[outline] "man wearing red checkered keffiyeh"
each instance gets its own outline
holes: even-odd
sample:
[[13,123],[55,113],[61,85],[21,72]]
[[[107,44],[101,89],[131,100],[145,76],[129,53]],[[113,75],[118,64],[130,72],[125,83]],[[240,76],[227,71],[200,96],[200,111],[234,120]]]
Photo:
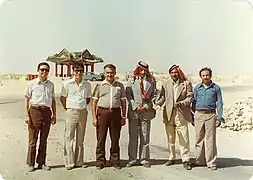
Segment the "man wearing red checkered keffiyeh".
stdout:
[[163,121],[165,125],[166,132],[168,140],[169,160],[165,163],[166,167],[175,163],[176,154],[175,147],[175,138],[176,138],[175,134],[177,133],[179,138],[180,150],[181,158],[183,163],[183,167],[187,170],[191,170],[192,168],[189,162],[190,158],[189,153],[190,148],[189,143],[188,122],[192,123],[193,121],[191,110],[190,106],[193,100],[193,90],[191,82],[187,80],[186,76],[178,65],[173,65],[168,69],[170,77],[170,79],[165,82],[162,86],[161,90],[156,101],[156,106],[164,106],[163,113]]
[[[154,78],[149,71],[149,65],[143,61],[139,61],[136,68],[133,72],[133,82],[130,87],[126,87],[126,92],[129,103],[128,111],[129,127],[129,146],[128,148],[129,162],[126,167],[129,167],[140,164],[144,167],[151,167],[149,162],[150,158],[149,147],[150,133],[151,121],[155,116],[156,112],[153,107],[153,102],[155,98],[156,92],[156,82]],[[140,137],[140,143],[138,148],[138,137]],[[139,148],[139,158],[137,158],[137,151]]]

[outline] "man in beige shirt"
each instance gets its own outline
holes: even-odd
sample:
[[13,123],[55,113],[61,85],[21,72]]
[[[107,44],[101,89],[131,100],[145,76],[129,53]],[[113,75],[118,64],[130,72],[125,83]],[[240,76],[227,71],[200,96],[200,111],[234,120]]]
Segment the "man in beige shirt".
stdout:
[[45,164],[46,158],[47,140],[50,129],[51,124],[56,124],[56,108],[55,97],[54,84],[47,79],[50,67],[47,63],[43,62],[39,64],[37,69],[38,73],[38,78],[30,81],[26,89],[25,94],[25,102],[26,106],[25,121],[28,125],[29,139],[29,144],[27,157],[28,171],[31,172],[35,170],[34,168],[36,155],[36,146],[39,135],[40,137],[40,142],[37,157],[38,168],[49,171],[50,167]]
[[92,105],[93,125],[96,127],[97,139],[96,157],[97,163],[97,169],[101,169],[104,168],[106,162],[105,155],[105,145],[108,128],[110,133],[111,140],[110,159],[110,165],[117,169],[121,169],[120,162],[119,163],[120,158],[120,154],[119,141],[120,137],[121,127],[125,125],[126,113],[126,97],[125,90],[123,84],[115,80],[116,71],[116,67],[112,64],[108,64],[104,66],[104,71],[106,78],[101,84],[96,86],[93,92],[92,99]]
[[[64,148],[65,166],[67,170],[71,170],[75,167],[88,167],[84,163],[83,158],[84,160],[84,150],[83,143],[85,134],[87,118],[88,113],[87,109],[87,105],[89,104],[91,97],[91,84],[83,79],[84,67],[83,63],[78,63],[73,65],[74,77],[64,82],[62,87],[60,100],[63,106],[66,111],[66,117],[64,139]],[[73,145],[76,140],[75,147],[75,152]],[[76,133],[76,139],[74,138]]]

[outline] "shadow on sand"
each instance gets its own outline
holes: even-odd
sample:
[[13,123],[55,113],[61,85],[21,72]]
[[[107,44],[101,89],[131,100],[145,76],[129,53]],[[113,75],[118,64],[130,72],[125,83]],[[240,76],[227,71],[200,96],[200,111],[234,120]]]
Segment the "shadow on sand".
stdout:
[[[217,163],[218,164],[218,168],[226,168],[242,166],[252,166],[253,168],[253,160],[245,160],[237,158],[218,158]],[[169,160],[167,159],[152,159],[151,158],[150,163],[153,166],[159,165],[163,165]],[[95,167],[96,165],[96,161],[89,161],[89,162],[84,163],[88,165],[88,167]],[[53,166],[49,166],[53,169],[63,168],[66,166],[62,165],[51,165]],[[120,162],[122,167],[126,167],[128,160],[121,160]],[[177,160],[176,159],[175,164],[181,164],[182,162],[181,160]],[[106,166],[107,167],[109,167],[108,162]],[[193,161],[193,159],[190,160]]]

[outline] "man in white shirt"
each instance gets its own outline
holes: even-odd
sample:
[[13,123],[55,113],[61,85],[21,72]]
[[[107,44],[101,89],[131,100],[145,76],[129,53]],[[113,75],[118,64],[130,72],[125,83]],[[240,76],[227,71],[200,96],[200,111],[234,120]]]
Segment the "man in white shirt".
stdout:
[[31,172],[35,170],[34,168],[36,155],[36,148],[38,137],[40,135],[40,142],[36,161],[38,164],[38,168],[48,171],[51,168],[45,165],[46,158],[47,140],[50,130],[51,124],[56,124],[56,110],[55,95],[54,84],[47,79],[49,72],[50,68],[48,64],[44,62],[39,64],[37,69],[38,73],[38,78],[29,81],[28,85],[25,92],[25,106],[26,110],[25,115],[25,121],[28,126],[29,136],[29,144],[27,158],[27,163],[29,167],[28,171]]
[[[83,80],[84,64],[78,63],[73,65],[73,70],[74,74],[73,78],[68,80],[64,82],[62,87],[60,100],[63,107],[66,111],[66,118],[64,140],[64,148],[65,166],[67,170],[71,170],[75,167],[88,167],[84,163],[83,159],[84,153],[84,149],[83,144],[86,127],[87,118],[88,112],[86,108],[90,102],[91,96],[91,84],[88,82]],[[75,151],[73,150],[74,141],[76,141]],[[76,140],[74,136],[76,132]]]

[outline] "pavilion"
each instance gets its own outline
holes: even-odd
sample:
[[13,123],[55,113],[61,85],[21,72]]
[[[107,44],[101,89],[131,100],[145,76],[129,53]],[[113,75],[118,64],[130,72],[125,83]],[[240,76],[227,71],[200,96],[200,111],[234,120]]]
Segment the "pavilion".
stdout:
[[[69,52],[65,47],[63,50],[56,54],[52,56],[49,56],[46,61],[49,61],[55,63],[55,76],[58,77],[70,77],[72,73],[72,67],[73,63],[78,62],[80,62],[84,64],[85,68],[85,72],[94,72],[94,67],[95,63],[102,63],[104,62],[103,59],[92,54],[86,49],[84,51],[80,52]],[[68,67],[67,68],[67,72],[68,73],[64,74],[64,66]],[[58,68],[60,65],[60,73],[58,73]]]

